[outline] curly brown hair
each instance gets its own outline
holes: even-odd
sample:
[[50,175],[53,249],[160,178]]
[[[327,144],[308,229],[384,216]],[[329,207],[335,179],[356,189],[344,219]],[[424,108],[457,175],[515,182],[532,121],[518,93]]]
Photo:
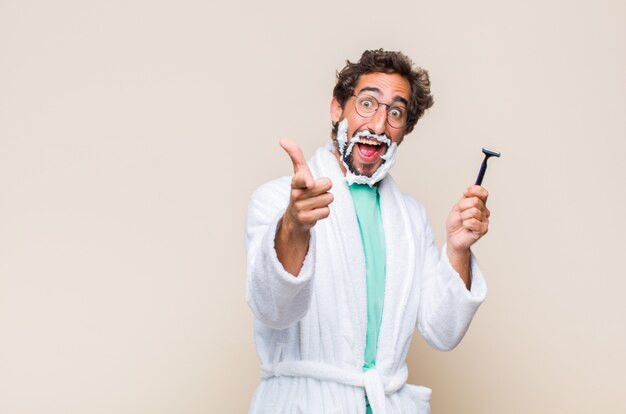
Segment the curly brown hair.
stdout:
[[[359,61],[354,63],[348,60],[345,67],[337,74],[337,81],[332,94],[344,108],[345,103],[354,93],[354,89],[361,75],[377,72],[390,74],[396,73],[406,78],[410,85],[411,91],[405,135],[410,133],[419,119],[427,109],[433,105],[434,101],[430,91],[430,83],[428,72],[420,67],[415,67],[409,57],[400,52],[379,50],[366,50],[362,55]],[[334,122],[331,136],[335,141],[338,127]]]

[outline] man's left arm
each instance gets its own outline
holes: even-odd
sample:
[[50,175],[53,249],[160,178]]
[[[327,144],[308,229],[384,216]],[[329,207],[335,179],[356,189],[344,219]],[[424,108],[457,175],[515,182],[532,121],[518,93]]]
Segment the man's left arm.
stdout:
[[473,186],[465,191],[462,197],[449,214],[447,222],[447,242],[439,255],[432,230],[424,215],[425,228],[423,233],[424,253],[424,268],[420,290],[420,301],[417,322],[417,327],[425,340],[436,349],[444,351],[451,350],[459,344],[466,332],[476,311],[485,298],[486,288],[484,279],[470,248],[475,242],[487,232],[489,211],[485,208],[488,193],[483,187]]

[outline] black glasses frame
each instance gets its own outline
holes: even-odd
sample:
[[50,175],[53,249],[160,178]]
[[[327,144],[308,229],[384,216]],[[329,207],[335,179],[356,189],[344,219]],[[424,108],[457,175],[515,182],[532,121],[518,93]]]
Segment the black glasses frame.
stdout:
[[[354,94],[351,96],[357,98],[354,102],[354,106],[355,110],[361,117],[366,118],[371,118],[377,112],[381,105],[385,105],[387,108],[386,114],[387,112],[386,120],[387,124],[393,128],[398,129],[404,127],[406,124],[406,116],[400,125],[397,126],[392,124],[390,121],[389,112],[392,108],[404,108],[404,112],[408,114],[408,109],[403,106],[392,105],[384,103],[379,102],[377,98],[368,94],[363,93],[358,95]],[[373,112],[369,115],[365,115],[360,112],[357,103],[359,97],[366,97],[370,98],[375,102],[376,106]]]

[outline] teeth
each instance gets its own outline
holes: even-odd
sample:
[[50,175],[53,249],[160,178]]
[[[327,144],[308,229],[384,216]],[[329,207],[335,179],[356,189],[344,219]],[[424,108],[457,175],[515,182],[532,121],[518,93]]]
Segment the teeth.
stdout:
[[369,139],[365,138],[361,138],[359,141],[359,143],[367,144],[369,145],[380,146],[382,143],[376,140]]
[[388,146],[392,145],[390,139],[384,135],[378,135],[372,134],[368,131],[361,131],[357,132],[351,140],[351,142],[356,143],[362,143],[370,145],[380,146],[381,144],[385,144]]

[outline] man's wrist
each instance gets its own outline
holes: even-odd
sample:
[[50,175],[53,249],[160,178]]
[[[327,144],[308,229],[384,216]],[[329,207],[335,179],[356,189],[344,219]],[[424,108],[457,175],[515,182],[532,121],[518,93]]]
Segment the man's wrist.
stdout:
[[277,236],[278,238],[287,243],[300,243],[304,242],[308,243],[310,236],[310,230],[302,229],[297,226],[290,220],[284,215],[278,223]]
[[299,231],[294,230],[293,226],[285,216],[279,221],[275,241],[275,248],[278,260],[286,271],[296,277],[298,276],[303,265],[304,260],[308,251],[310,239],[310,230]]
[[456,249],[452,247],[448,239],[448,243],[446,247],[446,253],[448,257],[449,262],[452,267],[459,275],[463,281],[467,289],[469,290],[471,285],[471,272],[470,268],[471,252],[470,248],[466,248]]
[[471,256],[471,248],[455,248],[448,240],[447,247],[447,254],[450,262],[465,262],[469,263]]

